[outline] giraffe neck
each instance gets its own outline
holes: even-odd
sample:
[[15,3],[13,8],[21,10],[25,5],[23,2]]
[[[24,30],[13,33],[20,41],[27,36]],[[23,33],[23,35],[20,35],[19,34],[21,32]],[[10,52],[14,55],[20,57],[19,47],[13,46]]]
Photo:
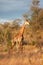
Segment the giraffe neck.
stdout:
[[25,25],[23,25],[20,30],[19,33],[21,35],[23,35],[25,27]]
[[17,35],[14,36],[17,38],[18,38],[22,37],[24,32],[25,26],[26,25],[25,22],[24,23],[20,29]]

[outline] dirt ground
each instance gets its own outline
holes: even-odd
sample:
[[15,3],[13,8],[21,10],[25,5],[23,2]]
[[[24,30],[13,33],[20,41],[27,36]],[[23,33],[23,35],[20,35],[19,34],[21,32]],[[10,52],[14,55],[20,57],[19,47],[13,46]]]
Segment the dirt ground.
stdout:
[[24,48],[25,49],[22,53],[20,52],[12,53],[11,55],[7,55],[9,54],[2,52],[4,53],[0,53],[0,65],[43,65],[43,47],[42,50],[39,49],[35,47],[31,47],[31,50],[30,47],[26,46],[28,47]]

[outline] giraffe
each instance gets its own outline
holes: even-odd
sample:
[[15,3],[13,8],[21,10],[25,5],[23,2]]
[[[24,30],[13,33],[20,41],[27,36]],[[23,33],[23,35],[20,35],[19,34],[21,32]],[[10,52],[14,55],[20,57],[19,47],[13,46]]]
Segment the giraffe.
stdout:
[[21,47],[22,49],[22,43],[24,38],[23,35],[25,27],[25,25],[29,25],[29,22],[27,21],[25,21],[18,33],[14,38],[12,41],[12,47],[11,47],[12,49],[15,45],[18,52],[20,49]]

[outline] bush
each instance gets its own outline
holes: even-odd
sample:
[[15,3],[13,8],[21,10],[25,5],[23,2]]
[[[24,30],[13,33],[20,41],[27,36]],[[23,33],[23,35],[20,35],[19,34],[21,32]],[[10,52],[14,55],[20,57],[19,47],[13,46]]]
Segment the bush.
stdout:
[[7,49],[3,50],[6,52],[7,52]]
[[32,45],[36,45],[36,43],[33,39],[32,44]]
[[33,37],[32,33],[30,36],[31,37]]

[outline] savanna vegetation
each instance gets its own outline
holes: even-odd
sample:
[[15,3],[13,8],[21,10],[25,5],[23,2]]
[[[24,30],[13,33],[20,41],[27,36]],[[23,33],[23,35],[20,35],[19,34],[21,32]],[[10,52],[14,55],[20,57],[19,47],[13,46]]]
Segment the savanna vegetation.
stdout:
[[[23,18],[28,21],[30,24],[30,25],[25,27],[24,33],[23,36],[24,36],[24,41],[25,41],[25,43],[27,43],[27,45],[24,44],[24,46],[23,46],[23,51],[26,53],[27,53],[27,56],[26,55],[24,55],[24,52],[23,55],[22,55],[24,59],[27,59],[27,64],[26,64],[26,62],[25,62],[26,60],[24,60],[24,64],[20,64],[20,63],[14,65],[43,65],[43,8],[40,8],[40,4],[39,3],[41,2],[39,0],[32,0],[32,4],[30,8],[30,12],[27,12],[27,13],[23,14]],[[19,24],[22,22],[20,19],[15,20],[13,22],[5,22],[6,23],[0,24],[0,54],[4,52],[8,54],[7,52],[9,51],[9,50],[12,45],[11,41],[15,35],[17,34],[22,25]],[[35,58],[40,57],[41,55],[42,61],[41,60],[39,60],[40,64],[35,60]],[[27,57],[28,56],[30,58],[28,63],[28,58]],[[21,59],[21,61],[17,58],[22,63],[22,61],[23,59]],[[35,56],[35,52],[37,52]],[[35,61],[36,61],[36,64],[35,64]],[[18,20],[19,22],[17,22]],[[33,56],[32,56],[33,53]],[[15,52],[14,50],[13,50]],[[34,51],[34,50],[36,50]],[[21,56],[20,57],[21,58]],[[13,59],[14,60],[14,58]],[[34,60],[32,61],[32,60]],[[29,63],[29,62],[31,62]],[[6,64],[6,65],[8,65]],[[25,22],[25,21],[24,21]],[[15,49],[15,48],[14,48]],[[12,52],[12,51],[11,51]],[[38,52],[37,51],[38,51]],[[20,54],[21,55],[21,54]],[[30,54],[30,55],[29,54]],[[24,56],[23,55],[24,55]],[[29,56],[28,55],[29,55]],[[17,57],[18,57],[18,56]],[[25,57],[26,57],[26,58]],[[35,57],[35,58],[34,58]],[[34,58],[34,59],[33,58]],[[40,59],[40,58],[39,58]],[[11,65],[11,64],[10,65]],[[13,65],[13,64],[12,65]]]

